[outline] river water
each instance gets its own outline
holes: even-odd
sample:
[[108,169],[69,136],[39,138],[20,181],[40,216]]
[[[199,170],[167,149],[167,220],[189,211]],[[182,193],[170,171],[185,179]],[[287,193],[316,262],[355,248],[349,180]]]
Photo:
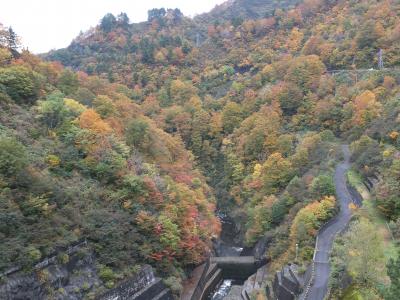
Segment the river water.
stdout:
[[221,300],[225,298],[229,293],[232,287],[232,280],[224,280],[221,284],[213,294],[210,298],[212,300]]

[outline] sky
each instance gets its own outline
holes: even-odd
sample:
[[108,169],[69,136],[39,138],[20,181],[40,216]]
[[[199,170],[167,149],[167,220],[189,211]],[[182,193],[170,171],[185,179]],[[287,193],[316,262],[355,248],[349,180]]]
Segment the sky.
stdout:
[[23,46],[28,48],[33,53],[43,53],[53,49],[58,49],[68,46],[73,39],[78,35],[80,31],[84,31],[98,24],[101,18],[107,13],[112,13],[117,16],[120,12],[126,12],[130,19],[131,24],[147,20],[147,10],[154,8],[178,8],[187,16],[193,16],[211,10],[215,5],[223,3],[226,0],[4,0],[0,9],[0,22],[5,26],[11,26],[14,30],[21,38]]

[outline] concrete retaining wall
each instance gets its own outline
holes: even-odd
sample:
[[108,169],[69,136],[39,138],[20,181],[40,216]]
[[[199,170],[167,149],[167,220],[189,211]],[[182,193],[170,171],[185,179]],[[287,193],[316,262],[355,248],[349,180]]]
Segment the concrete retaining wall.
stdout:
[[[87,246],[87,241],[86,239],[82,239],[78,241],[70,244],[69,246],[65,247],[58,247],[57,250],[52,253],[45,258],[38,262],[32,267],[35,271],[43,269],[57,262],[57,256],[61,253],[65,253],[69,255],[75,254],[77,252],[81,249]],[[0,272],[0,277],[6,277],[16,273],[22,270],[23,269],[19,266],[15,266],[5,271],[1,273]]]
[[108,291],[95,299],[100,300],[142,300],[155,299],[158,295],[160,300],[172,300],[173,298],[170,290],[166,288],[161,279],[155,277],[152,267],[146,264],[140,271],[137,275],[124,282],[117,287]]

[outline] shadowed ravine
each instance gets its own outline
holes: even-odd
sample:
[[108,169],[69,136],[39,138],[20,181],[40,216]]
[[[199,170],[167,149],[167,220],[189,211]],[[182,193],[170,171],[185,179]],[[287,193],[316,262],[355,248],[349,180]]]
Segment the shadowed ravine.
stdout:
[[[233,220],[223,213],[218,214],[222,224],[222,230],[220,239],[214,244],[214,246],[217,256],[225,257],[226,256],[240,256],[243,249],[236,241],[235,243],[235,238],[237,235],[237,229],[235,224]],[[229,280],[223,280],[216,290],[210,295],[209,299],[214,300],[220,300],[225,298],[230,292],[232,288],[236,282],[232,280],[228,279]]]

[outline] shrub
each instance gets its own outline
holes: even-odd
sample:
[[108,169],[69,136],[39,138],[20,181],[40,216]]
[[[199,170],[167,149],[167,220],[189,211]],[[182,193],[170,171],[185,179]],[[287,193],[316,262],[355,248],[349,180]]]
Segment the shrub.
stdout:
[[24,248],[20,254],[21,256],[20,260],[23,267],[27,269],[31,269],[33,265],[39,261],[42,257],[42,253],[38,249],[33,246],[29,246],[25,248]]
[[112,269],[106,266],[102,265],[100,265],[99,268],[99,277],[105,282],[109,282],[114,280],[115,279],[115,275]]
[[69,255],[66,253],[60,253],[57,257],[58,261],[62,264],[67,264],[69,261]]
[[37,275],[39,280],[42,284],[45,283],[49,281],[50,274],[48,270],[39,270],[37,273]]
[[88,291],[90,288],[90,286],[88,282],[84,282],[82,286],[82,288],[84,291]]
[[56,155],[48,155],[46,158],[46,162],[52,167],[54,168],[59,166],[60,164],[60,158]]
[[170,276],[164,280],[163,281],[165,285],[171,289],[172,293],[176,295],[180,295],[183,289],[183,287],[180,279],[174,276]]
[[4,48],[0,48],[0,66],[4,66],[10,63],[12,58],[12,54],[9,50]]

